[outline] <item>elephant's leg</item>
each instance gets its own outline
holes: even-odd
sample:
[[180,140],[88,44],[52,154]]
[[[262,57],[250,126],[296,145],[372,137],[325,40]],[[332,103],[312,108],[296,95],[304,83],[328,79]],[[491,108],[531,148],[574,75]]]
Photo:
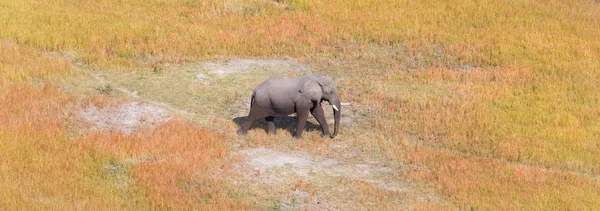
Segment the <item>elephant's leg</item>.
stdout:
[[272,134],[276,134],[276,128],[274,122],[274,117],[272,116],[269,116],[265,117],[265,119],[267,123],[267,125],[268,133]]
[[309,111],[308,109],[302,109],[297,111],[297,125],[295,138],[300,139],[302,138],[302,134],[308,117]]
[[322,129],[322,133],[321,135],[322,137],[329,136],[328,124],[327,124],[325,116],[323,109],[320,104],[317,104],[316,106],[311,109],[311,114],[313,115],[320,125]]
[[237,133],[240,135],[245,135],[248,133],[247,132],[254,122],[258,119],[266,117],[268,113],[266,109],[259,107],[253,107],[251,109],[248,117],[247,120],[242,123],[240,128]]

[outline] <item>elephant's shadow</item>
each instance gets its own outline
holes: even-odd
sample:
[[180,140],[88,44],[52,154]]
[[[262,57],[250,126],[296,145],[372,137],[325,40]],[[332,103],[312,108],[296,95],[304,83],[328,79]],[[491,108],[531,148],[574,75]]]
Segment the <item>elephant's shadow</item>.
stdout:
[[[295,135],[296,128],[297,124],[297,116],[284,116],[282,117],[274,117],[274,123],[277,130],[281,129],[285,129],[291,136]],[[250,131],[257,128],[261,128],[268,132],[267,129],[266,119],[262,118],[255,121],[250,128]],[[304,130],[306,131],[321,130],[321,125],[312,123],[310,120],[307,120]],[[248,116],[239,116],[241,117],[236,117],[231,120],[238,125],[239,128],[243,122],[247,120]]]

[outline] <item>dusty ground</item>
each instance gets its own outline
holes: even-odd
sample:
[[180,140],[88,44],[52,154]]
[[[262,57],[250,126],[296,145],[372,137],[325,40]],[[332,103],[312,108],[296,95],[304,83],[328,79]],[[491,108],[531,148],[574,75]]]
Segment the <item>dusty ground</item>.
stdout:
[[[407,166],[403,164],[376,160],[363,161],[348,159],[341,159],[309,155],[305,152],[286,152],[265,148],[252,148],[243,150],[237,152],[245,157],[245,161],[234,168],[243,173],[244,177],[236,178],[236,182],[249,186],[258,185],[280,193],[274,197],[281,197],[273,202],[272,206],[284,209],[335,210],[364,210],[379,206],[374,201],[366,201],[360,204],[355,203],[368,197],[366,193],[362,192],[360,188],[356,188],[357,184],[377,190],[385,200],[389,200],[397,207],[402,207],[406,209],[415,209],[414,205],[442,201],[441,197],[432,192],[405,181],[399,180]],[[288,184],[294,181],[293,185]]]
[[119,131],[128,134],[140,129],[152,129],[162,122],[168,119],[169,113],[164,109],[160,107],[133,101],[117,105],[111,105],[100,108],[92,104],[86,106],[81,108],[78,115],[84,129],[85,130],[98,130]]
[[[402,178],[405,170],[417,167],[406,164],[385,160],[378,151],[364,152],[361,146],[351,146],[338,138],[331,141],[323,142],[318,148],[328,153],[318,153],[300,148],[285,147],[283,143],[295,143],[281,140],[282,145],[240,144],[240,140],[234,140],[232,144],[232,158],[236,157],[239,162],[234,163],[231,181],[250,197],[254,197],[258,204],[267,204],[269,209],[282,210],[304,209],[317,210],[415,209],[424,204],[447,204],[443,198],[430,188]],[[96,86],[109,83],[117,93],[108,93],[114,96],[125,96],[132,99],[126,103],[99,108],[93,105],[81,106],[78,118],[86,125],[83,130],[118,130],[126,133],[130,133],[141,128],[151,128],[173,116],[191,116],[191,119],[220,119],[229,126],[210,128],[233,134],[239,123],[245,119],[249,110],[250,93],[256,84],[269,77],[276,76],[290,77],[317,72],[308,66],[297,62],[284,60],[228,60],[170,66],[166,66],[163,71],[151,73],[141,71],[125,73],[117,72],[90,71],[92,80],[101,83],[88,83]],[[364,107],[343,101],[341,127],[345,129],[356,126],[369,117],[362,114]],[[292,131],[296,123],[293,117],[276,118],[277,129]],[[306,127],[310,130],[321,130],[317,122],[311,117]],[[331,106],[324,106],[328,119],[328,123],[333,124],[332,110]],[[255,122],[253,130],[264,130],[265,124],[263,120]],[[205,122],[195,121],[204,127]],[[86,88],[69,87],[74,90]],[[242,87],[235,90],[229,87]]]

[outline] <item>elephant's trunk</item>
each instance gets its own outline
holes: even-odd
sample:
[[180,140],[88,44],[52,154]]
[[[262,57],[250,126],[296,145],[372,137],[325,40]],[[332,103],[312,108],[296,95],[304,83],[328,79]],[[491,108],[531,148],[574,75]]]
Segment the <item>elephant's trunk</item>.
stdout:
[[341,110],[341,103],[339,99],[339,98],[335,100],[333,100],[330,102],[333,108],[334,116],[334,132],[331,136],[331,138],[333,138],[338,135],[340,122]]

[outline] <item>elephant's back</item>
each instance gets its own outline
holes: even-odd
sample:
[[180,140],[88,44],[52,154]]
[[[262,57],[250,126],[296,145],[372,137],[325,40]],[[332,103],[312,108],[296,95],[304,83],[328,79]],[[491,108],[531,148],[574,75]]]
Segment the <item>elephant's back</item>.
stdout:
[[295,78],[290,79],[286,78],[270,78],[265,81],[258,86],[254,91],[255,98],[260,106],[276,106],[283,105],[292,104],[297,94],[299,89],[298,84]]
[[299,89],[295,78],[289,79],[291,78],[270,78],[259,84],[255,90],[256,92],[260,92],[266,94],[271,91],[275,91],[290,90]]

